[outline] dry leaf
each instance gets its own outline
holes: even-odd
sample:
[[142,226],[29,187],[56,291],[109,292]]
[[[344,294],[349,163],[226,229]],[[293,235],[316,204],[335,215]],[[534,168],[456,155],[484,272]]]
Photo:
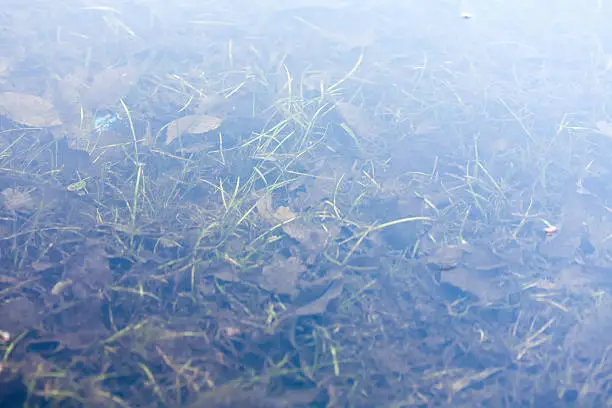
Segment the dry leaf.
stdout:
[[47,127],[58,126],[62,124],[58,113],[51,102],[34,95],[12,92],[0,93],[0,114],[5,115],[15,122],[23,125],[35,127]]
[[170,144],[171,142],[185,133],[190,134],[202,134],[219,128],[223,120],[223,118],[207,115],[189,115],[177,119],[173,121],[167,126],[166,133],[166,144]]

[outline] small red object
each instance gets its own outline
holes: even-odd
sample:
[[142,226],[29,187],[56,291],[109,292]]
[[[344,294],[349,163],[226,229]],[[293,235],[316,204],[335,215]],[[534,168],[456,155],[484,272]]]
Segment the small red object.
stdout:
[[558,231],[558,228],[554,226],[550,225],[552,226],[546,226],[548,227],[544,228],[544,232],[545,232],[547,236],[551,236]]

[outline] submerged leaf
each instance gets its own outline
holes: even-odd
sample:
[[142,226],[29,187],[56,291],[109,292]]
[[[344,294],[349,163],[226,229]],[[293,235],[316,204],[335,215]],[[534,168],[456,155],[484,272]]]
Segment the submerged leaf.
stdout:
[[259,215],[267,221],[272,223],[276,221],[275,214],[272,201],[272,194],[265,194],[257,201],[256,206]]
[[297,282],[300,275],[307,270],[298,257],[292,257],[287,259],[279,259],[263,268],[262,287],[267,290],[277,294],[294,295],[297,293]]
[[273,224],[280,223],[286,223],[292,221],[297,218],[297,214],[296,214],[288,207],[280,206],[275,210],[273,206],[271,194],[266,194],[260,198],[257,202],[256,207],[260,216],[268,222]]
[[287,222],[291,220],[296,218],[297,216],[289,207],[281,206],[275,211],[275,218],[281,222]]
[[449,284],[465,292],[471,293],[477,296],[480,301],[486,302],[490,302],[498,300],[504,297],[505,291],[503,285],[501,285],[498,277],[482,271],[470,270],[461,267],[451,270],[444,270],[441,274],[440,282]]
[[368,116],[362,108],[347,102],[337,102],[335,106],[336,111],[357,136],[366,140],[375,140],[378,133],[377,129],[369,119]]
[[34,202],[31,196],[28,192],[16,189],[10,188],[5,188],[0,194],[0,198],[2,203],[5,208],[10,210],[17,211],[25,211],[30,210],[34,208]]
[[462,259],[464,253],[464,249],[460,246],[454,245],[446,245],[437,249],[434,253],[427,257],[427,263],[438,266],[441,270],[451,269],[457,266]]
[[300,316],[317,315],[325,313],[329,303],[335,299],[339,298],[342,293],[343,287],[343,282],[339,279],[334,279],[328,288],[321,296],[309,303],[297,308],[292,312],[296,316]]
[[257,201],[256,207],[260,216],[266,220],[269,224],[282,224],[282,228],[283,232],[303,245],[307,248],[313,251],[322,249],[325,245],[328,235],[319,225],[311,224],[299,219],[299,215],[288,207],[284,206],[280,206],[275,211],[272,201],[272,195],[266,194]]
[[62,124],[58,113],[52,103],[44,99],[34,95],[12,92],[0,93],[0,114],[5,115],[18,124],[35,127],[47,127],[58,126]]
[[174,140],[184,134],[202,134],[219,128],[223,121],[223,118],[207,115],[189,115],[177,119],[173,121],[167,126],[166,133],[166,144],[170,144]]
[[121,67],[110,67],[96,73],[90,86],[81,92],[82,103],[92,110],[109,108],[115,105],[119,100],[127,95],[138,81],[139,77],[139,72],[134,68],[130,66],[125,66]]
[[327,234],[320,226],[308,224],[302,222],[294,223],[283,224],[282,229],[286,234],[300,243],[310,250],[313,251],[321,250],[325,246],[327,239]]

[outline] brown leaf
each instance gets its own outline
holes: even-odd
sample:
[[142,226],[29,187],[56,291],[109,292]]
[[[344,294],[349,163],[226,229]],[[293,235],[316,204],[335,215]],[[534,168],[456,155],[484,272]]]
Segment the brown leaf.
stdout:
[[166,144],[170,144],[171,142],[185,133],[190,134],[202,134],[219,128],[223,121],[223,118],[207,115],[188,115],[172,121],[167,127],[166,132]]
[[81,95],[82,101],[89,109],[93,110],[106,108],[114,106],[120,99],[126,96],[134,85],[138,82],[139,74],[135,68],[127,66],[115,67],[107,68],[99,72],[95,75],[90,87],[83,90]]
[[62,124],[58,113],[51,102],[37,96],[28,94],[11,92],[0,93],[0,114],[5,115],[15,122],[23,125],[35,127],[47,127],[58,126]]

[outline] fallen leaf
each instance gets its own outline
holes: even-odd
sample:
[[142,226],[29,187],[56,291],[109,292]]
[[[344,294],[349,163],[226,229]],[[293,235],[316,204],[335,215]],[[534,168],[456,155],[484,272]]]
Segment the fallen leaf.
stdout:
[[547,239],[536,246],[539,254],[550,260],[573,259],[581,244],[582,238],[580,235],[574,235],[563,232],[555,237]]
[[306,272],[306,268],[302,263],[298,257],[291,257],[287,259],[278,259],[271,264],[264,266],[262,276],[262,281],[261,285],[264,289],[277,294],[294,296],[297,292],[297,282],[301,273]]
[[498,300],[504,297],[505,293],[504,289],[499,284],[499,280],[481,271],[472,270],[468,270],[464,268],[457,268],[455,269],[442,271],[440,279],[441,283],[446,283],[460,289],[464,292],[468,292],[477,296],[479,300],[486,302],[490,302]]
[[296,316],[300,316],[317,315],[325,313],[329,304],[332,300],[337,299],[342,294],[343,286],[343,282],[339,279],[334,279],[328,289],[318,298],[306,305],[297,308],[292,312]]
[[62,124],[58,113],[52,103],[38,96],[28,94],[11,92],[0,93],[0,114],[5,115],[18,124],[35,127],[49,127],[58,126]]
[[177,152],[183,154],[187,154],[204,152],[208,152],[213,146],[209,143],[197,143],[195,144],[190,146],[177,149]]
[[130,66],[125,66],[121,67],[110,67],[96,73],[90,87],[81,90],[81,97],[83,104],[92,110],[96,110],[113,107],[121,98],[124,98],[138,81],[139,77],[138,71],[134,68]]
[[25,211],[33,209],[34,203],[29,193],[21,190],[10,188],[5,188],[0,194],[2,199],[2,203],[6,209],[17,211]]
[[270,223],[272,224],[289,222],[297,218],[297,214],[294,213],[289,207],[281,206],[275,210],[273,206],[272,198],[271,194],[266,194],[259,199],[256,204],[256,207],[260,216]]
[[455,268],[462,258],[464,253],[464,249],[460,246],[454,245],[447,245],[437,249],[433,254],[427,257],[427,263],[435,265],[439,267],[443,270]]
[[379,132],[370,120],[368,116],[362,108],[346,102],[336,102],[335,109],[341,117],[357,136],[366,140],[376,140]]
[[312,251],[321,250],[326,244],[328,236],[326,232],[322,230],[320,226],[314,225],[308,225],[303,222],[292,222],[283,225],[282,230],[289,236]]
[[213,273],[213,276],[217,279],[227,282],[240,282],[241,280],[237,272],[232,269],[228,267],[220,269],[220,270]]
[[341,296],[344,286],[343,281],[339,275],[322,285],[315,285],[315,290],[307,290],[308,294],[300,292],[296,297],[293,305],[283,312],[280,315],[274,326],[275,329],[286,322],[301,316],[319,315],[324,314],[327,310],[329,303]]
[[277,219],[281,222],[287,222],[293,219],[297,216],[289,207],[281,206],[282,207],[278,207],[274,214]]
[[274,207],[273,209],[272,194],[266,194],[257,200],[256,207],[258,212],[260,216],[269,222],[276,222]]
[[202,134],[219,128],[223,121],[223,118],[207,115],[187,115],[170,122],[166,129],[166,144],[170,144],[174,140],[184,134]]

